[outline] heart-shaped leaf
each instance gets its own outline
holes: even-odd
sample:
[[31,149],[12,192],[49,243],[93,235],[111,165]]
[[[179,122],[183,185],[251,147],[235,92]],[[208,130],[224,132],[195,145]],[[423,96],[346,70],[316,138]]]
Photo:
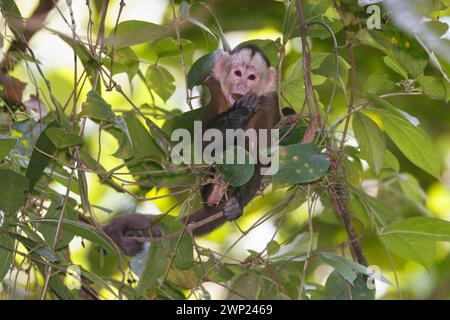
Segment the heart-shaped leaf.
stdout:
[[275,184],[292,184],[307,183],[319,180],[321,178],[327,173],[330,163],[330,162],[327,156],[321,153],[317,146],[313,144],[295,144],[291,145],[285,146],[279,148],[272,158],[272,165],[274,161],[274,157],[278,157],[279,161],[279,171],[271,178]]

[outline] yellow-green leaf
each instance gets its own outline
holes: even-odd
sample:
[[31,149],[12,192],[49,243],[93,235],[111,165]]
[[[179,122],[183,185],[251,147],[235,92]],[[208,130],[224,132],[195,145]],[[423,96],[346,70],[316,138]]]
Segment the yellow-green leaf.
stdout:
[[380,115],[382,116],[384,128],[388,135],[404,155],[413,163],[438,179],[440,178],[440,158],[437,150],[432,140],[420,127],[416,127],[407,120],[404,117],[389,110],[379,110]]

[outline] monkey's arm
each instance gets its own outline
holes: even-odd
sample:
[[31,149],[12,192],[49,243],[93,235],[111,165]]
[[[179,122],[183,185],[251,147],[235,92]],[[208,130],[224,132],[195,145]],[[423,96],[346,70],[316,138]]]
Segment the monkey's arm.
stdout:
[[255,94],[247,94],[236,101],[230,109],[222,113],[218,114],[211,119],[207,125],[207,128],[215,128],[220,130],[231,129],[244,129],[252,116],[256,113],[258,109],[259,99]]
[[224,217],[229,220],[235,220],[241,216],[243,212],[244,207],[255,197],[260,186],[262,178],[261,174],[259,173],[260,167],[259,165],[255,165],[255,172],[253,176],[250,181],[243,185],[239,187],[234,188],[231,193],[229,199],[225,203],[223,209]]

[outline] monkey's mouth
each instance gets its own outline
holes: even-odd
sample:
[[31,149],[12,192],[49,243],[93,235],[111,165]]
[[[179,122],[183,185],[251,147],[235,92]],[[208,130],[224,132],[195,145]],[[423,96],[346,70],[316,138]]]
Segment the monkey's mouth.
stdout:
[[231,96],[233,103],[240,99],[242,96],[243,98],[243,94],[233,93],[232,92]]

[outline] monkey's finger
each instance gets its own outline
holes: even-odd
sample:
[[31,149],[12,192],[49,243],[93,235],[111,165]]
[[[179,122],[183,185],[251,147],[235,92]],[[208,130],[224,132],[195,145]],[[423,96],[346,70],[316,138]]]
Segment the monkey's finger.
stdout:
[[238,106],[244,108],[248,109],[252,111],[256,110],[258,106],[259,102],[259,99],[257,95],[255,94],[247,94],[238,101]]

